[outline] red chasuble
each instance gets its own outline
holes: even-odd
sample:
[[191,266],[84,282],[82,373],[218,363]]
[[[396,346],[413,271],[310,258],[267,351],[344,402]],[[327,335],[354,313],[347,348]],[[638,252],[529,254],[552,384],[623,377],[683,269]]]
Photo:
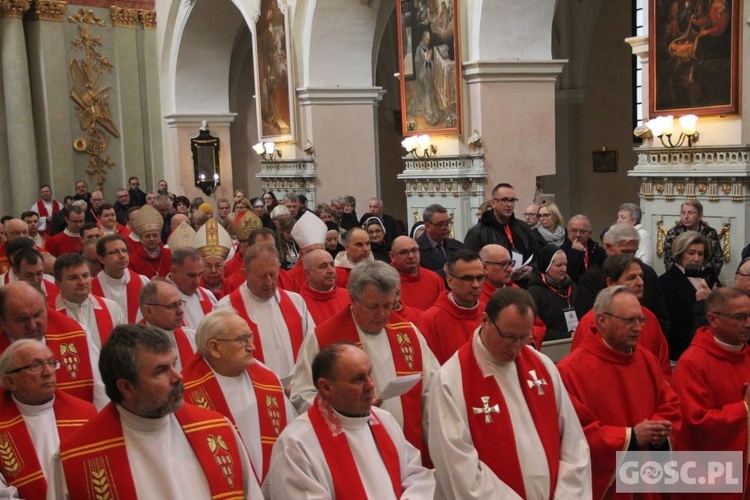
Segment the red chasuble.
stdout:
[[47,330],[45,336],[45,342],[56,357],[61,360],[61,369],[56,372],[58,389],[89,402],[93,402],[93,396],[94,382],[89,350],[86,335],[81,325],[76,321],[48,306],[47,311]]
[[303,287],[307,285],[307,277],[302,262],[301,257],[290,270],[284,273],[282,279],[282,273],[280,273],[280,282],[283,281],[282,288],[288,291],[293,291],[299,294]]
[[417,325],[435,356],[442,365],[464,344],[471,339],[473,333],[479,325],[483,308],[480,304],[471,309],[458,307],[451,299],[449,293],[445,293],[438,298],[437,302],[423,313]]
[[234,255],[230,260],[226,262],[225,267],[225,277],[227,278],[232,277],[236,273],[242,271],[244,276],[244,262],[243,257],[237,248]]
[[[61,443],[60,456],[64,470],[70,498],[97,500],[104,498],[137,499],[135,486],[129,463],[119,413],[111,402],[82,429],[67,440]],[[231,426],[223,416],[214,412],[186,404],[174,414],[181,426],[207,478],[212,498],[231,499],[244,499],[241,457]]]
[[57,257],[65,253],[79,253],[82,249],[82,239],[78,236],[70,236],[64,231],[63,231],[47,239],[45,246],[49,253],[56,257]]
[[412,323],[416,325],[418,324],[421,317],[423,311],[419,309],[401,304],[401,306],[398,310],[394,309],[392,311],[392,315],[396,315],[403,319],[396,320],[390,317],[390,322],[396,322],[404,320]]
[[2,242],[0,245],[0,275],[8,272],[12,266],[7,257],[6,250],[7,242]]
[[399,272],[401,283],[401,301],[406,305],[417,308],[424,311],[431,307],[446,290],[443,279],[437,273],[419,266],[417,275],[410,275]]
[[[638,345],[632,354],[621,353],[607,346],[600,335],[589,335],[579,347],[561,360],[557,366],[578,415],[590,448],[594,498],[615,498],[616,451],[627,451],[631,438],[631,428],[645,419],[671,421],[674,436],[679,432],[682,420],[679,405],[679,399],[662,373],[658,362],[651,352]],[[670,444],[674,444],[674,437],[670,438]]]
[[[522,497],[526,497],[522,470],[519,461],[514,439],[508,439],[514,432],[508,408],[499,385],[493,375],[485,376],[477,361],[472,342],[468,342],[457,351],[461,370],[468,425],[479,459],[491,469],[497,477]],[[515,361],[521,389],[546,455],[550,480],[550,498],[554,497],[560,458],[560,437],[556,399],[551,377],[542,360],[530,349],[523,348]],[[498,446],[501,441],[504,445]]]
[[347,290],[334,286],[331,290],[324,292],[314,290],[305,282],[299,291],[304,300],[311,315],[316,325],[322,323],[337,313],[342,309],[347,308],[350,304],[350,298]]
[[[126,285],[127,307],[127,319],[128,323],[132,324],[136,323],[136,318],[140,307],[139,302],[140,293],[143,285],[139,274],[131,271],[130,274],[130,279]],[[105,297],[102,287],[97,277],[94,277],[91,284],[92,294]]]
[[[259,431],[262,448],[263,464],[263,473],[258,482],[262,484],[269,470],[271,453],[273,447],[281,431],[286,427],[287,419],[283,390],[278,378],[272,371],[258,363],[254,363],[247,370],[252,383],[257,403],[260,427]],[[182,374],[184,378],[185,397],[186,401],[203,408],[219,412],[228,418],[236,425],[235,419],[232,415],[221,388],[212,370],[202,356],[196,355],[184,368]]]
[[[422,354],[418,336],[411,323],[407,322],[388,323],[385,329],[387,334],[397,376],[403,376],[423,372]],[[410,391],[401,396],[404,420],[404,434],[407,440],[421,452],[423,463],[429,463],[429,457],[421,426],[422,418],[422,391],[423,383],[421,379]],[[320,350],[336,342],[348,341],[362,347],[358,334],[357,328],[349,308],[345,308],[328,320],[315,328],[315,332]],[[399,316],[393,314],[390,318],[400,320]]]
[[336,286],[347,290],[349,278],[352,270],[353,269],[336,266],[335,269],[337,277],[335,283]]
[[[100,308],[94,308],[94,314],[102,347],[110,335],[114,327],[112,318],[110,311],[101,297],[94,295],[90,295],[98,304]],[[60,313],[68,316],[67,310],[63,304],[59,309],[55,308]],[[55,307],[55,301],[48,302],[51,307]]]
[[[224,290],[224,296],[228,295],[242,286],[247,281],[246,274],[243,267],[231,276],[232,277],[225,278]],[[280,283],[278,287],[283,288]]]
[[739,352],[731,351],[716,343],[709,327],[702,327],[697,330],[689,347],[680,358],[673,375],[672,384],[680,399],[684,422],[678,437],[677,449],[702,451],[719,450],[743,452],[745,465],[745,492],[750,491],[750,471],[747,467],[748,461],[748,429],[750,418],[747,405],[743,400],[744,386],[750,379],[750,349],[746,344]]
[[[317,395],[307,413],[309,420],[319,442],[332,477],[335,497],[339,499],[368,500],[365,489],[345,433],[332,407]],[[389,434],[375,414],[371,412],[368,424],[372,433],[374,440],[387,471],[393,487],[395,497],[399,499],[404,491],[401,482],[400,465],[398,452]]]
[[[23,418],[11,397],[11,393],[5,390],[0,397],[0,470],[9,485],[17,488],[22,499],[46,498],[47,485],[34,445]],[[97,415],[96,408],[92,404],[57,390],[55,394],[54,411],[58,435],[61,441],[68,438],[75,430]]]
[[[643,326],[638,341],[638,345],[651,352],[656,357],[662,372],[667,378],[667,382],[671,377],[672,372],[669,357],[668,345],[657,318],[650,310],[642,306],[642,311],[647,320]],[[571,351],[582,345],[586,339],[597,334],[595,319],[595,311],[592,309],[581,318],[572,339]]]
[[[293,358],[295,362],[301,346],[304,334],[302,330],[302,319],[300,313],[292,301],[284,290],[278,289],[280,298],[279,305],[280,309],[289,333],[293,354]],[[255,339],[255,346],[254,357],[264,363],[261,333],[258,328],[256,323],[251,320],[247,311],[241,294],[241,290],[237,289],[230,294],[230,302],[232,306],[247,323],[254,335]]]
[[130,255],[129,269],[150,279],[154,278],[154,276],[167,277],[171,269],[171,251],[160,243],[160,251],[158,257],[153,257],[147,254],[142,244],[138,246],[136,252]]

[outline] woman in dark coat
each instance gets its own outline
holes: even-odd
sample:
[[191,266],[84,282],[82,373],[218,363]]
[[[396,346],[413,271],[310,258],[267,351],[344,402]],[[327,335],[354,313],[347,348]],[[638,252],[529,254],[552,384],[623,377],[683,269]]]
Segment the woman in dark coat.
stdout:
[[541,252],[539,269],[533,270],[527,289],[534,299],[537,307],[539,317],[547,327],[545,341],[569,338],[577,325],[577,321],[574,310],[577,298],[577,287],[566,273],[567,263],[567,258],[564,252],[558,247],[554,245],[547,245]]

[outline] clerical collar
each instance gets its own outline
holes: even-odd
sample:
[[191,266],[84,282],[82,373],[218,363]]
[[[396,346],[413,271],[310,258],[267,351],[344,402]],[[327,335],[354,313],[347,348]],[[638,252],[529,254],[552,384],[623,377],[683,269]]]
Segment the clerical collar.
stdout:
[[604,344],[606,346],[612,350],[621,354],[632,354],[634,351],[634,349],[630,348],[627,353],[623,353],[623,352],[616,349],[609,344],[607,342],[604,338],[605,337],[601,337]]
[[465,307],[458,304],[455,299],[453,292],[450,292],[448,295],[450,301],[457,307],[464,310],[472,310],[477,308],[479,304],[478,300],[473,306],[469,307]]
[[[379,332],[373,333],[371,333],[366,331],[357,323],[356,318],[355,319],[352,311],[352,317],[352,318],[358,331],[367,335],[374,336],[381,334],[384,330],[385,329],[381,329]],[[350,313],[351,311],[351,310],[353,306],[350,306]]]
[[369,421],[371,416],[370,412],[364,415],[356,416],[352,416],[346,415],[334,409],[333,408],[334,413],[338,419],[344,429],[348,429],[353,430],[363,428]]
[[63,232],[67,235],[71,237],[78,238],[80,238],[80,234],[73,233],[69,231],[67,227],[66,227]]
[[161,430],[167,426],[171,413],[162,417],[154,418],[148,418],[137,415],[129,411],[117,403],[115,406],[120,416],[121,421],[124,426],[137,431],[146,432],[155,432]]
[[39,405],[30,405],[20,402],[13,394],[12,399],[21,414],[28,417],[37,416],[47,412],[53,408],[55,400],[54,394],[49,401],[48,401]]
[[245,289],[249,298],[250,301],[255,303],[262,304],[268,303],[271,299],[276,299],[279,292],[278,291],[278,287],[274,293],[274,296],[267,299],[264,299],[256,296],[252,293],[247,285],[245,285]]
[[84,308],[84,304],[88,301],[88,297],[87,296],[85,300],[80,303],[76,303],[64,298],[60,296],[61,297],[66,308],[75,310],[76,309],[82,309]]
[[152,258],[158,258],[160,254],[161,248],[158,248],[155,252],[151,252],[149,251],[144,247],[143,246],[145,254],[148,256]]
[[727,343],[720,341],[717,337],[713,336],[714,341],[719,345],[725,349],[734,352],[738,352],[742,350],[744,346],[744,344],[736,345],[727,344]]

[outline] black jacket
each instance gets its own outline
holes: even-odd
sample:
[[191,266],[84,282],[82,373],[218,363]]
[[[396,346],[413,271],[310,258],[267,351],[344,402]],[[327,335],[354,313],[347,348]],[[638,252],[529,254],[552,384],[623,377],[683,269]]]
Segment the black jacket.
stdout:
[[607,256],[603,248],[599,246],[596,242],[590,239],[587,241],[588,257],[588,267],[585,266],[584,252],[574,249],[570,240],[566,238],[561,248],[566,255],[567,259],[567,273],[575,283],[578,283],[582,275],[590,268],[595,265],[600,265]]
[[664,330],[669,348],[670,360],[677,361],[684,351],[689,347],[695,332],[694,318],[695,314],[695,309],[698,304],[696,300],[696,289],[685,275],[676,265],[672,265],[667,271],[658,278],[658,282],[664,293],[665,302],[671,318],[669,330]]
[[506,224],[502,224],[495,219],[494,211],[490,210],[483,214],[479,222],[468,231],[464,239],[465,247],[478,252],[487,244],[498,244],[504,246],[510,253],[514,250],[522,254],[524,262],[531,256],[530,265],[536,266],[537,259],[541,250],[536,239],[528,225],[512,216],[507,224],[510,228],[513,241],[512,245],[505,231]]
[[568,276],[560,286],[555,286],[548,281],[549,285],[558,291],[553,291],[542,279],[542,273],[538,270],[534,270],[531,275],[527,290],[535,300],[539,318],[543,321],[547,328],[544,341],[570,338],[564,312],[568,307],[575,307],[578,296],[578,291],[576,286]]
[[437,249],[432,246],[425,231],[416,241],[419,245],[420,255],[420,265],[437,273],[445,279],[445,273],[443,267],[448,257],[457,250],[464,248],[464,244],[457,240],[448,238],[443,242],[446,253],[446,258],[443,257]]

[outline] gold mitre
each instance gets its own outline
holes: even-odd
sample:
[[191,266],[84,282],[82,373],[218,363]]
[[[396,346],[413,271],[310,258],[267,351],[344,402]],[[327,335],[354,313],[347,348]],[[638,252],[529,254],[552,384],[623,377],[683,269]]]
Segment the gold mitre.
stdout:
[[173,251],[179,248],[188,247],[192,247],[193,240],[197,232],[192,228],[188,222],[183,222],[172,232],[167,241],[169,248]]
[[231,212],[228,217],[230,221],[230,230],[239,241],[247,241],[250,232],[254,229],[262,227],[262,223],[259,217],[249,210],[244,210],[235,214]]
[[158,211],[149,205],[145,205],[139,209],[132,224],[132,229],[137,235],[142,236],[144,232],[153,231],[161,231],[164,225],[164,219]]
[[230,251],[232,244],[231,237],[225,228],[214,219],[210,218],[198,231],[193,238],[192,244],[201,254],[205,258],[214,256],[226,259]]

